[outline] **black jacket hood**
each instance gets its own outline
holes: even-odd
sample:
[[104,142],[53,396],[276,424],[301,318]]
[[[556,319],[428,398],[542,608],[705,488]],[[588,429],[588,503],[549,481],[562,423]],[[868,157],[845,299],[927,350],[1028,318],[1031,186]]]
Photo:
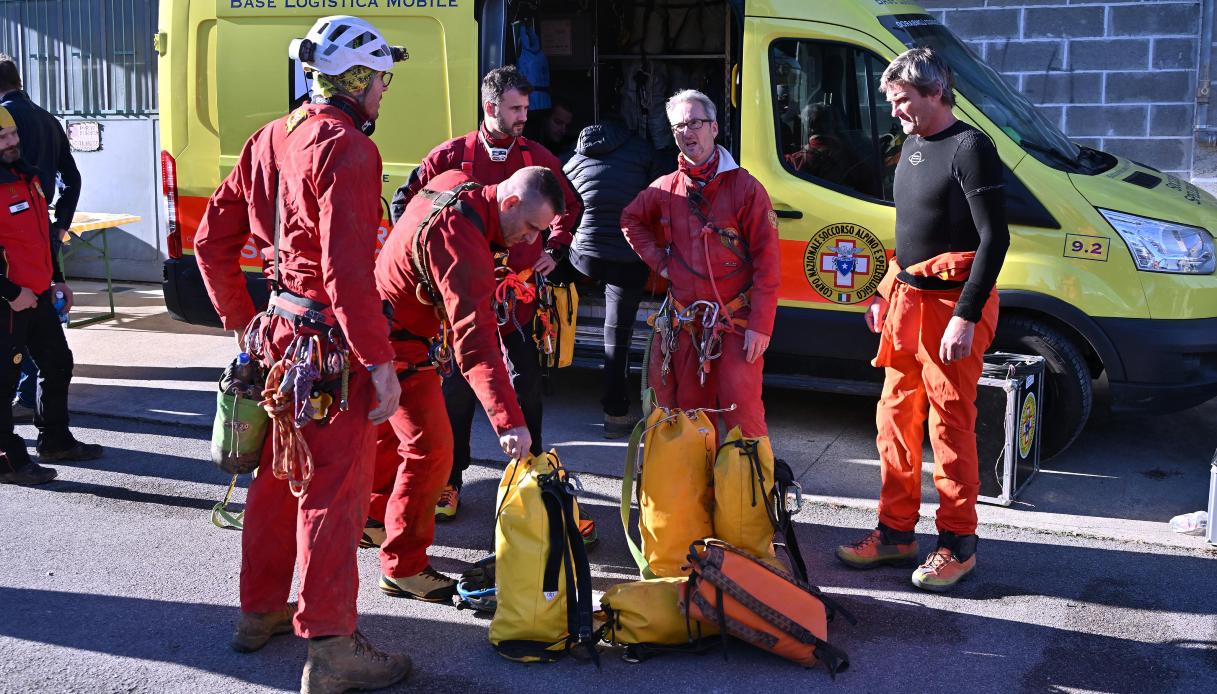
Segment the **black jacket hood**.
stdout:
[[575,150],[578,154],[594,157],[600,157],[616,150],[628,141],[630,134],[623,126],[611,121],[587,126],[580,132]]

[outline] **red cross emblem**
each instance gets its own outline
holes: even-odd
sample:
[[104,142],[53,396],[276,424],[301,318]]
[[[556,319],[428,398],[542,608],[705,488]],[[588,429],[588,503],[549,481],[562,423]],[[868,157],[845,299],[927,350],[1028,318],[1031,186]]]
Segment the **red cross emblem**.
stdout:
[[869,274],[870,254],[858,254],[856,242],[851,240],[838,240],[837,245],[828,252],[820,253],[820,271],[834,273],[834,287],[841,289],[855,289],[855,276],[865,276]]

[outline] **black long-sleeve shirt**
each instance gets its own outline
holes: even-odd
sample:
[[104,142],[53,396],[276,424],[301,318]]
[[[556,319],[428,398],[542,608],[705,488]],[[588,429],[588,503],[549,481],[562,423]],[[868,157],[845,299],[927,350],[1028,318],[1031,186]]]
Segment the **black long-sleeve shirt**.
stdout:
[[24,91],[14,90],[5,95],[0,102],[11,114],[18,128],[23,158],[33,166],[37,172],[45,195],[54,206],[53,225],[62,229],[70,227],[81,193],[81,176],[62,125],[52,114],[32,102]]
[[[1005,211],[1002,164],[993,143],[984,133],[965,123],[958,122],[930,137],[911,136],[904,143],[894,182],[894,195],[896,203],[896,258],[900,266],[905,268],[946,252],[976,251],[976,256],[969,278],[964,284],[954,314],[972,322],[979,322],[986,301],[1000,271],[1010,240]],[[960,284],[936,278],[915,278],[902,273],[900,279],[923,289],[947,289]]]

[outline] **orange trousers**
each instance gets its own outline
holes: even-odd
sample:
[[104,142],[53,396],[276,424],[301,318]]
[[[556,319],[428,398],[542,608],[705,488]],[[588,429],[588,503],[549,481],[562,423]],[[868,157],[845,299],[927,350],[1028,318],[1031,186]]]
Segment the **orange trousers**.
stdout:
[[[882,481],[878,512],[880,522],[896,531],[913,531],[919,518],[924,430],[927,417],[934,460],[934,481],[940,500],[936,521],[938,529],[961,535],[975,534],[979,473],[975,433],[977,384],[983,367],[983,355],[993,340],[998,314],[997,291],[991,292],[975,330],[970,356],[947,365],[939,357],[939,344],[954,311],[961,290],[924,291],[895,280],[890,286],[889,305],[874,366],[886,367],[885,381],[876,414],[877,439]],[[924,269],[914,265],[908,272],[918,274]],[[931,273],[952,279],[967,277],[962,277]]]

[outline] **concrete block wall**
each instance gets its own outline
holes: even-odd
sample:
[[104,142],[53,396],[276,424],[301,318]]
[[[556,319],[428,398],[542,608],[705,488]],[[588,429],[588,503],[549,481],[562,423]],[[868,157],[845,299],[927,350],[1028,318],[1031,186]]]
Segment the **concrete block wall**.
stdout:
[[[1078,142],[1140,161],[1196,182],[1217,193],[1217,155],[1195,137],[1202,0],[922,0],[924,6],[1042,109],[1065,133]],[[1209,125],[1217,125],[1217,105],[1210,108]],[[1217,44],[1202,48],[1217,55]]]

